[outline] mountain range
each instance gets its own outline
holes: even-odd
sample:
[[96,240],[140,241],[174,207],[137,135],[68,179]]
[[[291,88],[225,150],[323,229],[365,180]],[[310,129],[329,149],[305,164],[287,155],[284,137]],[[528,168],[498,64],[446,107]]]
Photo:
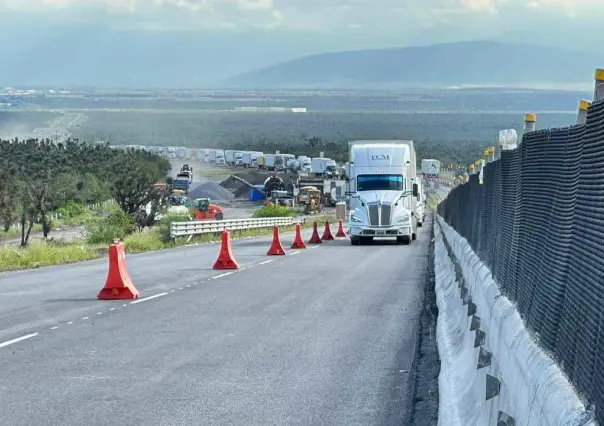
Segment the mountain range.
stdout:
[[490,41],[470,41],[430,45],[432,46],[349,51],[312,55],[239,74],[220,82],[220,86],[234,88],[274,89],[333,88],[417,88],[462,86],[556,88],[575,88],[579,86],[591,85],[595,68],[604,66],[604,54],[524,44],[513,44]]

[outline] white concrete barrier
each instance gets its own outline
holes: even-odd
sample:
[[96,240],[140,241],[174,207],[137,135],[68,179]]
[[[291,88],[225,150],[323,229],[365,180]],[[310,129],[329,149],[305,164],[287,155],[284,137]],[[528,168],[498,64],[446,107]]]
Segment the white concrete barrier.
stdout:
[[514,305],[502,295],[489,270],[473,251],[467,241],[437,215],[435,238],[436,297],[439,310],[437,337],[441,366],[439,381],[439,425],[445,426],[597,426],[593,414],[587,410],[574,389],[553,359],[547,355],[531,337]]

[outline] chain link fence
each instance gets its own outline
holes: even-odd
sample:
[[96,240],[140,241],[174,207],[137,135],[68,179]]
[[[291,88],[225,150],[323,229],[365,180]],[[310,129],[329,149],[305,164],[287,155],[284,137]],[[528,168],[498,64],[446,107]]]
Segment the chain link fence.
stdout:
[[453,189],[450,194],[438,207],[439,214],[471,244],[475,251],[490,268],[503,293],[515,302],[528,327],[544,349],[555,357],[581,395],[586,396],[588,404],[594,404],[598,422],[604,425],[604,101],[590,106],[586,124],[566,128],[542,130],[525,134],[518,149],[502,152],[501,159],[486,165],[483,184],[479,182],[478,175],[471,175],[469,182]]

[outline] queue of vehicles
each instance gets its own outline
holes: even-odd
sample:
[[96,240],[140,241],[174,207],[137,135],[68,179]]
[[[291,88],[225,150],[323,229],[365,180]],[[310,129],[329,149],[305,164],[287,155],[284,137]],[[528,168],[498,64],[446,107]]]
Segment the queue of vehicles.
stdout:
[[317,157],[313,158],[303,155],[296,156],[292,154],[282,153],[278,152],[274,153],[265,153],[257,151],[245,151],[214,149],[202,149],[197,151],[197,159],[205,163],[257,169],[268,171],[294,171],[319,177],[334,178],[338,178],[343,175],[345,168],[339,167],[335,160],[323,157]]

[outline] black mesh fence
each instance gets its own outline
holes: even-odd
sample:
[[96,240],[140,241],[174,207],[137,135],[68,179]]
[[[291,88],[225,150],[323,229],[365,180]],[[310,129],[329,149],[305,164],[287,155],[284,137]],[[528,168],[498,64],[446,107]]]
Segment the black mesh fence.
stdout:
[[479,182],[478,175],[471,176],[468,183],[456,187],[438,207],[439,214],[464,237],[469,241],[475,251],[490,268],[503,293],[517,303],[518,310],[544,349],[555,356],[563,369],[582,395],[595,406],[598,422],[604,425],[604,102],[598,102],[589,107],[587,123],[567,128],[543,130],[525,134],[519,148],[512,151],[502,151],[502,158],[485,166],[483,184]]

